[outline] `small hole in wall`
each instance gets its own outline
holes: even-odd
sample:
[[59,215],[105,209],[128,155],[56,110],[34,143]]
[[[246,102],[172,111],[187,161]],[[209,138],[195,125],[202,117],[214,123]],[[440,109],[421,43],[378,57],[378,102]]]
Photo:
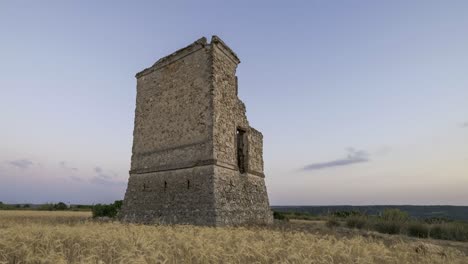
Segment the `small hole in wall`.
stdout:
[[167,182],[165,180],[164,185],[164,191],[166,191],[167,187]]
[[147,187],[146,183],[144,183],[143,186],[143,191],[146,191]]
[[187,189],[190,189],[190,180],[187,180]]

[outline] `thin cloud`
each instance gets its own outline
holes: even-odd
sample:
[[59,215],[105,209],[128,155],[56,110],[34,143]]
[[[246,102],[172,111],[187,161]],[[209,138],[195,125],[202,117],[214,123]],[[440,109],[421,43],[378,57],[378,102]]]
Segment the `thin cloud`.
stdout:
[[94,169],[96,173],[100,174],[101,172],[102,174],[102,168],[98,167],[94,167],[96,168]]
[[66,161],[63,161],[59,162],[59,164],[61,168],[70,170],[74,171],[78,171],[78,168],[72,167],[70,167],[68,166]]
[[325,162],[313,163],[306,166],[301,170],[307,171],[314,170],[318,170],[335,167],[345,166],[354,164],[359,163],[369,162],[369,156],[367,152],[362,150],[356,150],[352,148],[348,148],[347,151],[348,153],[346,158],[338,159],[330,161]]
[[462,129],[463,128],[467,128],[468,126],[468,121],[461,124]]
[[125,182],[121,181],[117,181],[112,179],[105,178],[100,175],[99,175],[90,179],[90,181],[92,184],[101,185],[116,186],[120,186],[125,185]]
[[388,155],[392,151],[391,147],[387,146],[382,146],[378,148],[374,151],[372,153],[373,156],[384,156]]
[[83,179],[77,176],[71,175],[73,176],[69,176],[70,179],[74,181],[81,182],[83,182]]
[[18,160],[10,161],[9,164],[16,167],[23,169],[26,169],[34,164],[31,160],[25,159],[22,159]]
[[93,184],[101,185],[116,186],[125,185],[125,182],[113,179],[119,176],[111,171],[111,175],[107,173],[104,173],[104,170],[100,167],[95,167],[94,171],[95,171],[97,175],[90,179],[90,182]]

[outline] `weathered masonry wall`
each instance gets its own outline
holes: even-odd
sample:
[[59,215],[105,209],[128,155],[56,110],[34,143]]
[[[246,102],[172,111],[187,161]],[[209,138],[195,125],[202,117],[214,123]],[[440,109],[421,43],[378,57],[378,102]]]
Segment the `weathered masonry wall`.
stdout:
[[163,171],[130,176],[127,192],[125,199],[125,220],[132,222],[169,224],[167,223],[206,225],[216,225],[216,217],[212,190],[213,182],[214,170],[212,165],[176,170]]
[[273,222],[272,215],[270,210],[266,188],[263,178],[256,176],[247,174],[243,175],[233,170],[216,166],[214,183],[215,187],[214,195],[214,206],[217,213],[216,221],[217,225],[234,225],[242,223],[251,224],[268,224]]
[[[217,224],[222,225],[227,225],[239,223],[271,223],[272,219],[264,180],[262,151],[263,145],[263,137],[261,133],[250,126],[246,116],[246,109],[244,103],[238,98],[237,89],[236,69],[239,62],[238,58],[221,40],[215,39],[212,43],[213,60],[214,112],[214,131],[213,136],[214,156],[220,166],[215,167],[215,179],[214,183],[215,195],[215,206],[217,213]],[[246,154],[246,173],[240,173],[238,166],[237,155],[238,148],[236,132],[239,128],[245,132]]]
[[146,223],[212,225],[235,225],[247,223],[267,224],[272,222],[272,214],[269,207],[268,197],[264,180],[262,151],[264,138],[260,132],[249,126],[245,106],[237,95],[237,78],[235,74],[239,60],[234,52],[221,40],[214,36],[209,43],[203,38],[184,48],[159,60],[152,66],[137,74],[137,98],[136,102],[134,135],[130,176],[122,210],[120,216],[123,221]]
[[152,68],[137,75],[137,98],[135,114],[135,120],[133,150],[131,171],[151,171],[192,166],[198,162],[213,159],[212,151],[211,132],[213,124],[212,116],[210,72],[210,56],[209,51],[206,47],[206,42],[198,41],[178,53],[169,56],[157,62]]
[[263,177],[263,160],[262,155],[263,141],[263,137],[261,133],[250,126],[246,116],[246,109],[244,103],[237,97],[237,90],[236,69],[239,62],[237,56],[221,41],[216,39],[213,42],[213,48],[214,98],[214,132],[213,136],[214,152],[214,157],[218,163],[230,168],[237,169],[237,153],[236,130],[239,128],[247,132],[247,171],[252,174]]
[[250,126],[248,137],[249,146],[248,144],[249,169],[251,173],[257,173],[257,177],[258,176],[264,177],[263,172],[264,172],[263,151],[263,135],[258,131]]

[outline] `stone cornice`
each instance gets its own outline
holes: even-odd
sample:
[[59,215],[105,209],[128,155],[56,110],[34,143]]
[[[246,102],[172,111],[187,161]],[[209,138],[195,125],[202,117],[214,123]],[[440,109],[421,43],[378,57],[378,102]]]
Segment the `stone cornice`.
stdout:
[[195,52],[203,48],[210,46],[215,46],[220,49],[223,53],[235,63],[239,65],[240,61],[235,52],[230,48],[218,37],[214,35],[211,39],[211,43],[207,43],[207,40],[204,36],[193,43],[183,48],[176,51],[171,54],[160,59],[150,67],[143,70],[139,72],[134,76],[137,78],[139,78],[153,72],[166,66]]
[[136,74],[135,77],[138,78],[148,74],[166,66],[201,49],[208,45],[207,40],[204,36],[193,43],[183,48],[178,50],[171,54],[160,59],[150,67],[143,70]]
[[[188,163],[182,164],[167,165],[163,166],[157,166],[149,168],[134,169],[129,171],[130,174],[141,174],[161,172],[167,171],[187,169],[202,166],[213,165],[221,167],[227,169],[238,171],[238,169],[236,165],[229,164],[221,162],[216,159],[210,159],[206,160],[202,160],[195,162]],[[253,175],[264,178],[265,176],[263,172],[254,171],[252,170],[248,170],[247,173]]]
[[237,64],[241,63],[240,62],[240,60],[234,51],[217,36],[215,34],[211,39],[211,45],[215,45],[219,48],[220,48],[223,53],[224,53],[230,58]]

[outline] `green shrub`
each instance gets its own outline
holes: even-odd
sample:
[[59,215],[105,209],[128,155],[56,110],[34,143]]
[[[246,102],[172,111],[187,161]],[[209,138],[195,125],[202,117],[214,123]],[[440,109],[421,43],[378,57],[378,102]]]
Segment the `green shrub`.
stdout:
[[381,233],[390,234],[399,234],[401,231],[403,224],[400,222],[395,222],[389,221],[381,220],[374,223],[374,229],[379,232]]
[[108,217],[112,218],[116,217],[122,205],[122,201],[118,200],[111,204],[105,205],[107,204],[96,204],[92,209],[92,214],[94,218],[97,217]]
[[68,207],[65,203],[61,202],[60,202],[56,204],[54,204],[53,208],[56,210],[67,210],[68,208]]
[[400,210],[398,209],[392,209],[388,208],[383,211],[381,215],[381,218],[386,221],[397,222],[404,222],[408,221],[409,217],[408,213]]
[[435,225],[431,226],[429,234],[430,237],[436,239],[444,239],[444,231],[441,225]]
[[447,226],[448,232],[450,234],[449,237],[451,240],[462,241],[468,241],[468,225],[459,223],[454,223],[450,224],[446,224],[445,226]]
[[51,203],[43,204],[38,207],[37,210],[48,211],[64,210],[68,210],[68,206],[64,203],[62,202],[60,202],[56,204]]
[[274,217],[275,219],[286,220],[292,219],[307,220],[315,220],[314,215],[311,214],[307,212],[282,212],[274,211]]
[[286,220],[287,222],[288,218],[285,215],[284,213],[275,211],[274,210],[273,215],[274,219],[281,220]]
[[46,203],[48,204],[43,204],[38,207],[38,210],[47,211],[53,211],[54,209],[54,204],[50,203]]
[[453,222],[453,220],[443,217],[430,217],[432,218],[428,218],[424,219],[424,222],[428,224],[439,224]]
[[2,202],[0,202],[0,210],[10,210],[14,209],[14,207],[10,205],[6,204],[5,204]]
[[468,241],[468,224],[466,223],[460,223],[452,222],[454,223],[449,223],[436,225],[432,226],[429,234],[431,238],[448,240],[463,241]]
[[331,218],[326,222],[326,226],[329,228],[333,228],[338,227],[340,226],[340,222],[333,218]]
[[82,205],[78,204],[76,205],[72,205],[70,206],[70,210],[75,211],[92,211],[93,206],[91,205]]
[[294,212],[290,214],[289,213],[288,218],[292,219],[307,220],[311,220],[313,219],[313,215],[307,212]]
[[363,229],[367,224],[367,219],[364,217],[349,217],[346,221],[346,226],[350,228],[352,228]]
[[351,210],[353,211],[337,211],[330,214],[334,217],[342,218],[346,218],[354,216],[360,216],[365,215],[359,211]]
[[120,210],[123,204],[123,200],[115,200],[113,205],[119,210]]
[[429,228],[426,224],[418,222],[415,222],[408,225],[408,235],[410,236],[422,238],[427,238],[429,235]]

